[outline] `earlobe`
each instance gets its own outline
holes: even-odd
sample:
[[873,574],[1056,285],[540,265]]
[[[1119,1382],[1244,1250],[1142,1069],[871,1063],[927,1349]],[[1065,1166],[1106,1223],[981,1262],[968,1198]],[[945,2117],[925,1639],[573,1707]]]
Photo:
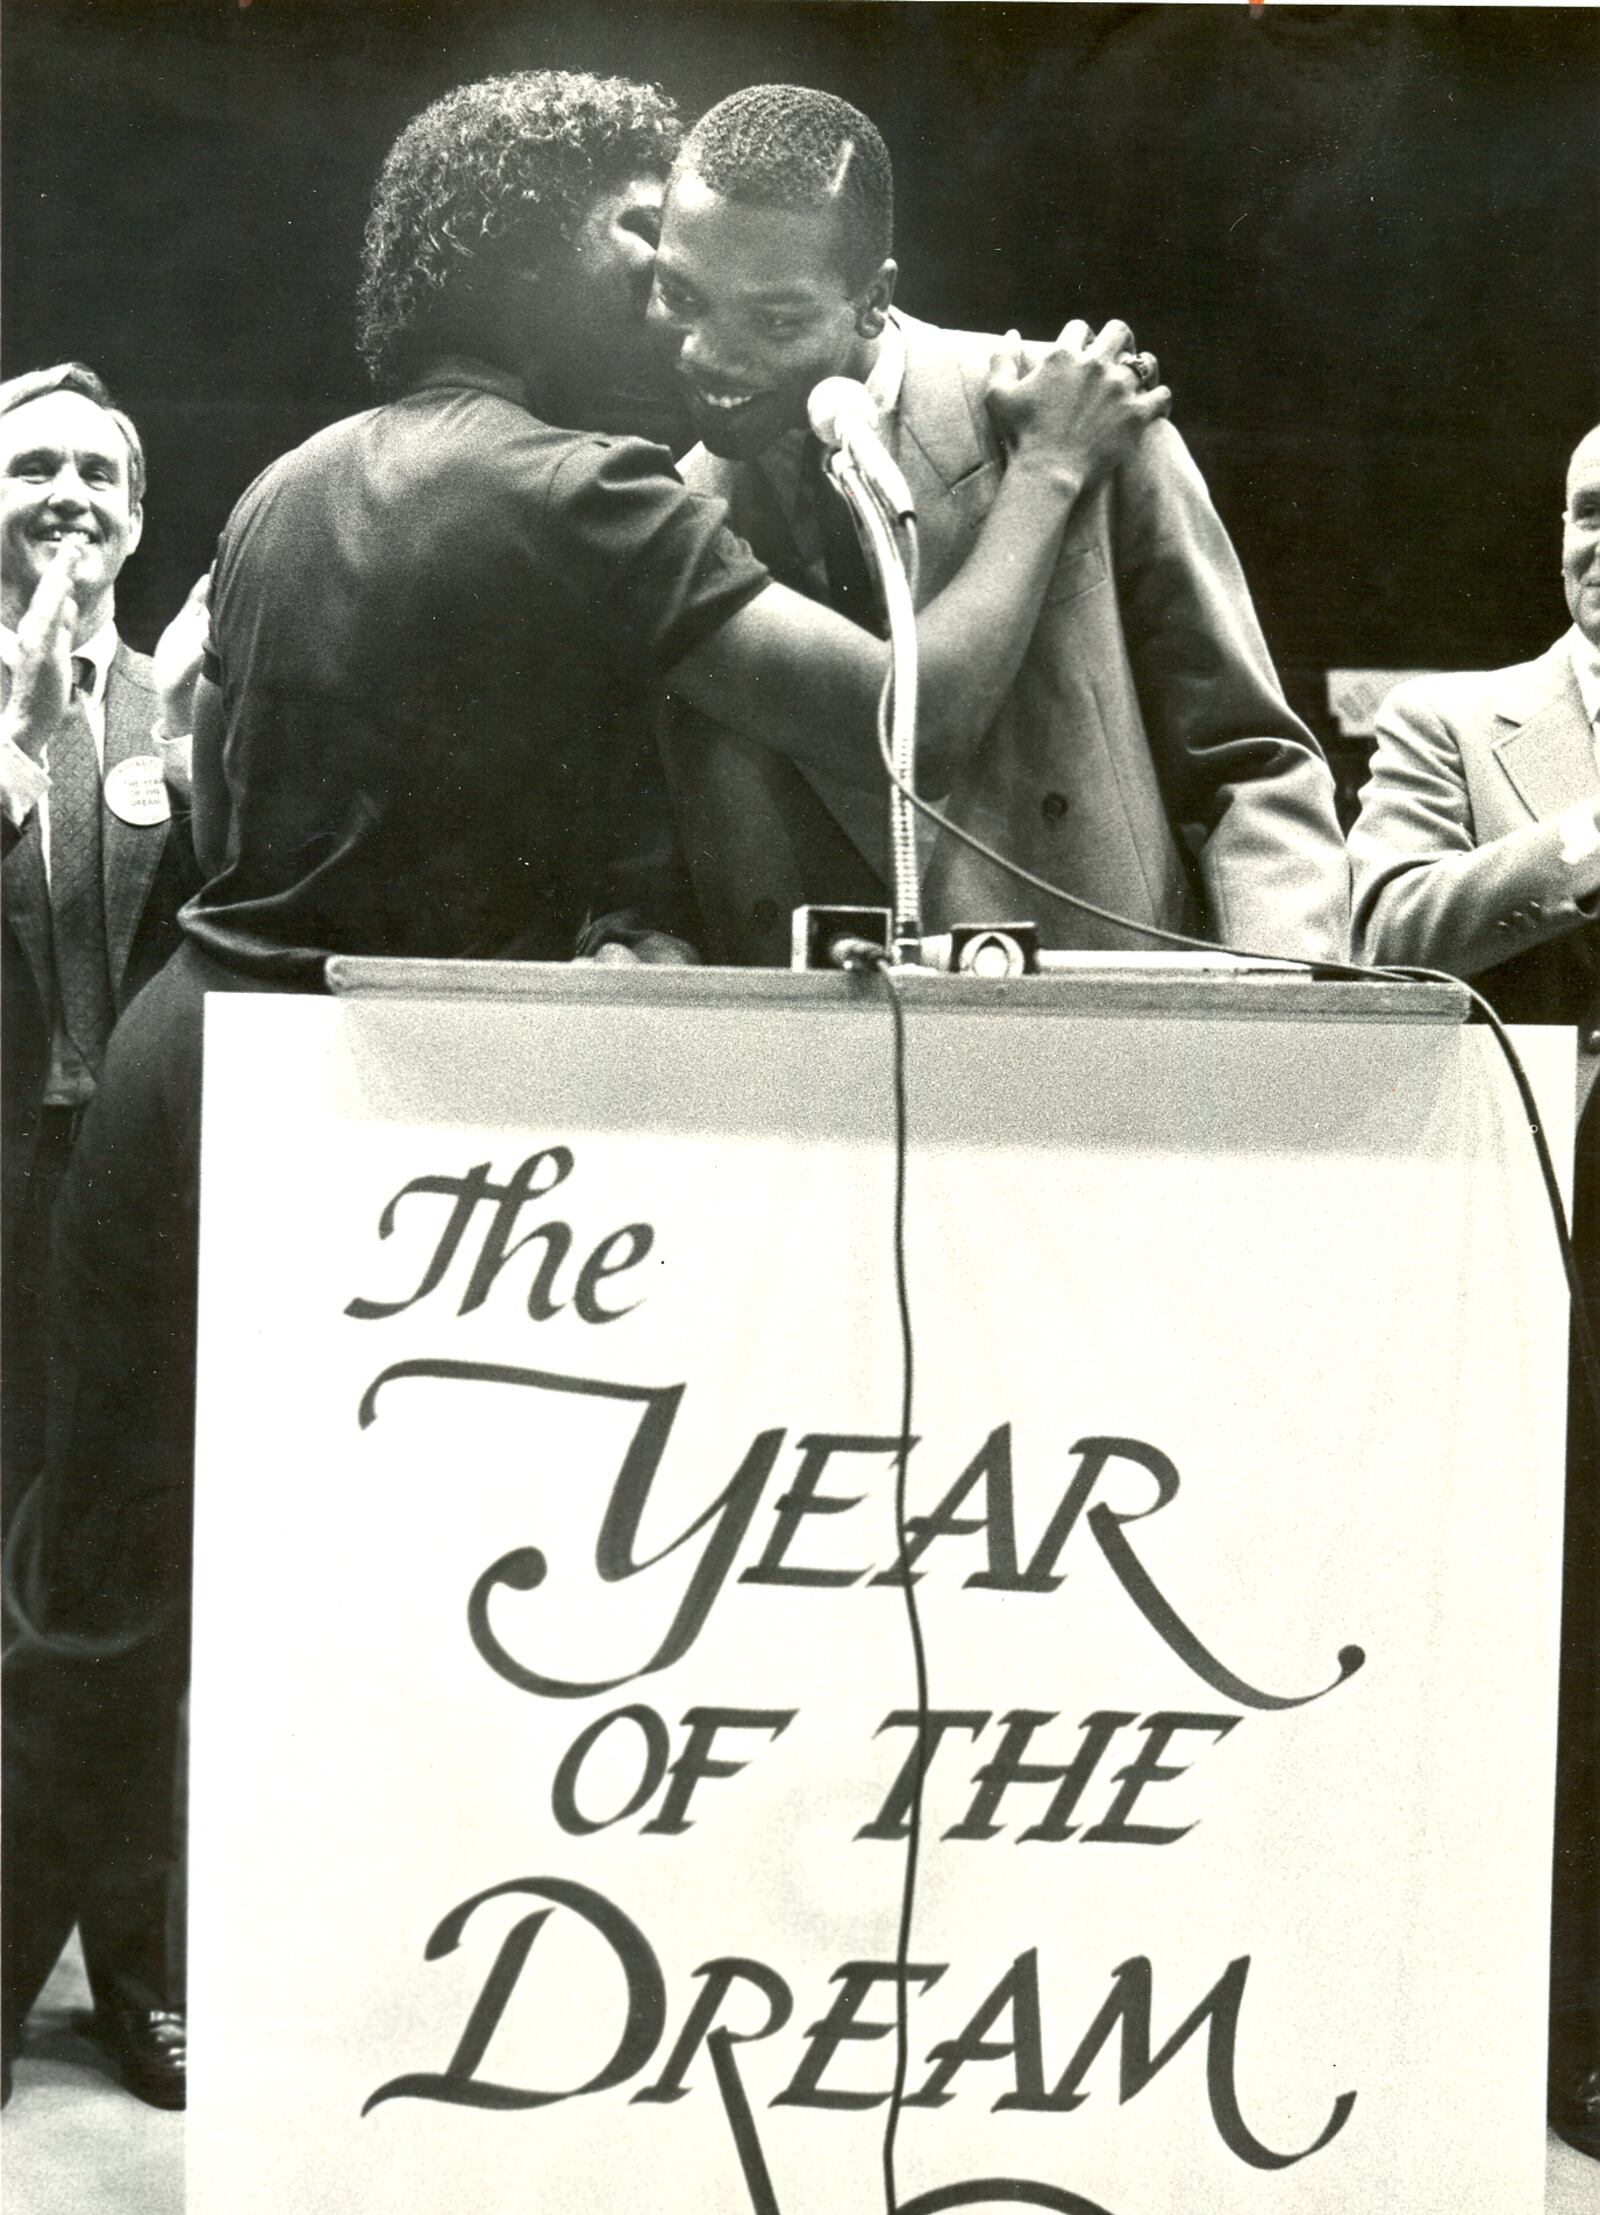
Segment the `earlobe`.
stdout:
[[894,260],[887,259],[880,267],[863,296],[857,315],[857,331],[863,338],[875,339],[882,334],[892,300],[898,267]]
[[142,535],[143,517],[142,504],[130,508],[130,525],[125,544],[125,555],[130,555],[137,550]]

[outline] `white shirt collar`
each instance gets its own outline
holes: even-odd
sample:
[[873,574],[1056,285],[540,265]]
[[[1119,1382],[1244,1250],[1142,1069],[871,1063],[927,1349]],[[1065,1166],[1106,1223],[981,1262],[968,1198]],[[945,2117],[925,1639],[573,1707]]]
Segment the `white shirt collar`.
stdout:
[[906,358],[904,339],[895,311],[890,309],[873,367],[865,381],[867,389],[879,411],[880,417],[885,423],[898,411],[905,374]]
[[1569,651],[1583,706],[1591,728],[1600,740],[1600,650],[1575,625],[1568,634]]

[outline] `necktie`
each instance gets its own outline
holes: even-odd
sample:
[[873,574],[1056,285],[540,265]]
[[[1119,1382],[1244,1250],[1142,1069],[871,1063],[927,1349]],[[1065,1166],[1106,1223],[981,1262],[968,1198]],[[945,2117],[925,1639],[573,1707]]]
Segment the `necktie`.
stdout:
[[102,782],[96,748],[81,696],[75,691],[48,745],[50,824],[50,900],[61,1024],[90,1075],[98,1076],[114,1017],[104,910],[102,859]]
[[811,492],[832,603],[839,612],[881,637],[886,635],[886,623],[878,589],[864,554],[851,513],[825,469],[820,441],[810,436],[802,465],[802,475]]

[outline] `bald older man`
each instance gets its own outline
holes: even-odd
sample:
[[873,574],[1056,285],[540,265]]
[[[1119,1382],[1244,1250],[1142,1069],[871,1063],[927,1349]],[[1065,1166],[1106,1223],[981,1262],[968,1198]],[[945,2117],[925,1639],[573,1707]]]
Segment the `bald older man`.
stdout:
[[[1600,1064],[1600,426],[1581,439],[1569,462],[1561,564],[1571,627],[1539,658],[1504,669],[1421,678],[1399,688],[1381,708],[1371,772],[1353,833],[1355,950],[1368,962],[1427,965],[1471,978],[1506,1020],[1578,1025],[1580,1115],[1574,1212],[1575,1244],[1590,1323],[1600,1341],[1600,1107],[1591,1098]],[[1551,2121],[1569,2140],[1600,2160],[1600,1432],[1576,1365],[1569,1411],[1568,1486],[1552,1970]]]

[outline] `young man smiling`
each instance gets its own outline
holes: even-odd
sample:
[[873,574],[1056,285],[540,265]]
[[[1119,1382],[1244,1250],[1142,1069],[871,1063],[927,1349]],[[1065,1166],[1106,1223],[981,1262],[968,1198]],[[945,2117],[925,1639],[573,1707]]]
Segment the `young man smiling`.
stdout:
[[[1348,873],[1327,764],[1282,697],[1235,554],[1180,437],[1163,421],[1111,465],[1085,477],[1014,680],[960,759],[926,760],[924,787],[958,822],[1049,881],[1131,918],[1264,952],[1315,959],[1342,956],[1348,933]],[[893,189],[888,155],[874,125],[849,103],[811,88],[763,84],[719,102],[689,134],[671,177],[656,264],[651,318],[673,345],[683,395],[702,442],[681,466],[690,487],[726,498],[732,521],[779,579],[853,614],[864,601],[806,423],[806,398],[819,379],[840,375],[865,381],[918,506],[924,604],[940,593],[975,543],[1013,464],[983,396],[997,358],[1025,358],[1020,343],[937,329],[894,310]],[[670,783],[713,959],[782,962],[791,908],[803,902],[885,903],[888,870],[882,792],[861,792],[813,761],[782,760],[709,727],[693,701],[676,701],[665,740]],[[1149,949],[1148,936],[1099,924],[1033,891],[940,832],[925,845],[923,895],[928,926],[1032,915],[1049,945]],[[1066,347],[1132,347],[1126,325],[1109,324],[1093,343],[1081,323],[1062,333]],[[937,715],[944,673],[924,664],[927,710]]]

